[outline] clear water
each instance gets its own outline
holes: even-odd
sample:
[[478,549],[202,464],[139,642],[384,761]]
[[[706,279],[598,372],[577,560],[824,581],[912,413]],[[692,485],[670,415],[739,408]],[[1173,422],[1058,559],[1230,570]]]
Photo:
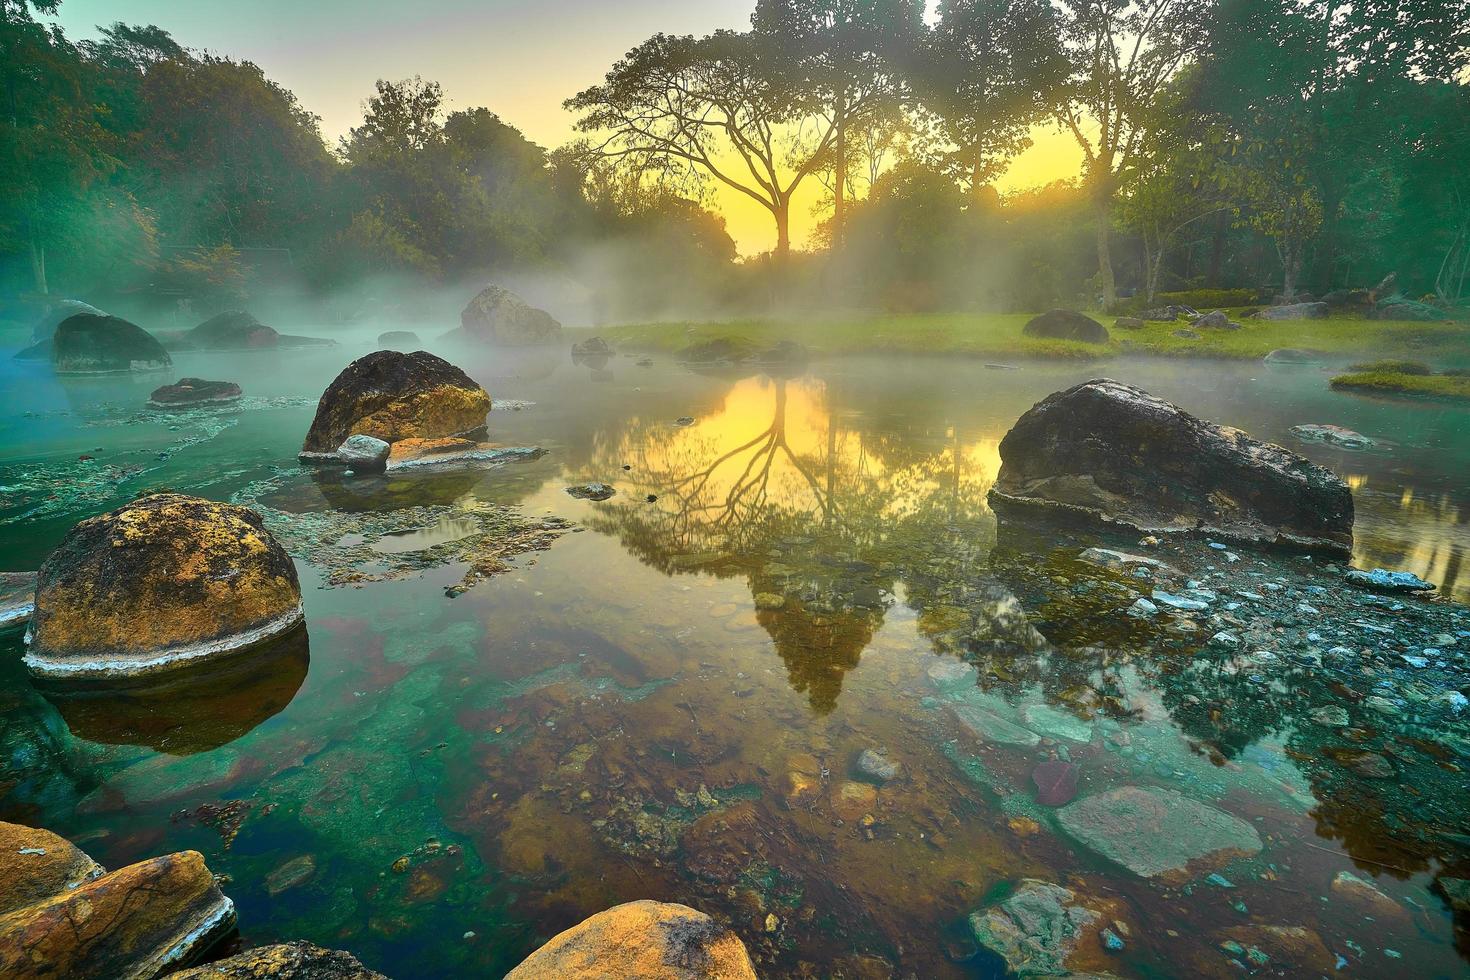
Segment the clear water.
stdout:
[[[1234,682],[1133,649],[1126,667],[1096,664],[1096,648],[1057,642],[1061,659],[1019,652],[980,677],[943,640],[938,601],[988,576],[998,527],[985,501],[1008,425],[1045,394],[1098,373],[1137,383],[1196,412],[1301,450],[1349,479],[1359,511],[1355,564],[1411,569],[1465,599],[1470,417],[1461,409],[1335,395],[1320,369],[1155,361],[992,370],[970,361],[863,359],[820,362],[800,377],[709,375],[617,358],[600,381],[559,353],[458,358],[494,397],[534,403],[490,416],[491,439],[550,450],[543,459],[498,468],[355,481],[299,469],[293,460],[323,386],[366,342],[335,350],[176,357],[176,374],[238,380],[248,396],[239,408],[162,416],[141,408],[156,379],[66,381],[0,357],[0,551],[8,568],[35,568],[72,523],[154,487],[259,501],[330,543],[376,557],[387,580],[328,587],[325,551],[301,548],[309,635],[238,673],[169,693],[65,698],[35,690],[20,665],[20,634],[0,636],[0,815],[70,836],[109,868],[165,851],[196,847],[228,882],[248,944],[298,938],[346,949],[395,978],[499,974],[557,930],[617,902],[646,897],[686,902],[731,922],[768,973],[782,975],[995,975],[966,938],[964,917],[1022,876],[1077,882],[1126,904],[1128,945],[1104,965],[1126,976],[1232,969],[1208,936],[1243,922],[1308,926],[1362,975],[1462,976],[1449,918],[1428,886],[1438,862],[1398,838],[1392,816],[1324,820],[1333,801],[1290,721],[1240,719],[1228,763],[1202,750],[1186,696]],[[1088,792],[1126,784],[1171,786],[1255,822],[1268,848],[1224,872],[1236,887],[1157,888],[1110,869],[1068,842],[1030,795],[1036,748],[974,747],[952,709],[969,701],[1027,723],[1072,752]],[[491,505],[570,520],[580,528],[452,599]],[[1372,880],[1403,907],[1403,920],[1368,921],[1327,887],[1342,869]],[[851,809],[839,798],[861,750],[881,747],[906,773]],[[1313,422],[1345,425],[1382,441],[1364,454],[1293,442],[1288,427]],[[1136,710],[1082,722],[1076,691],[1102,686]],[[562,488],[597,479],[619,488],[605,503],[572,500]],[[793,772],[814,780],[812,795],[789,797]]]

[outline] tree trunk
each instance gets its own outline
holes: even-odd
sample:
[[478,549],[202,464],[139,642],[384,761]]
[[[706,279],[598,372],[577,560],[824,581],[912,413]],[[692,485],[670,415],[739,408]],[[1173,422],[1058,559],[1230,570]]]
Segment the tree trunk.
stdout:
[[44,246],[39,244],[33,236],[30,241],[30,260],[32,269],[35,292],[43,296],[48,294],[48,287],[45,263],[45,253]]
[[1099,267],[1099,282],[1102,293],[1102,305],[1105,312],[1116,306],[1117,299],[1115,279],[1111,256],[1111,198],[1100,193],[1096,198],[1095,209],[1097,224],[1097,248]]
[[789,258],[790,248],[789,217],[789,201],[781,198],[773,205],[772,209],[777,229],[777,240],[775,248],[775,255],[778,265],[784,268]]
[[832,245],[834,249],[842,244],[844,236],[846,212],[846,187],[848,167],[845,121],[842,114],[844,110],[840,102],[837,111],[836,138],[834,164],[834,206],[832,232]]
[[1301,264],[1302,247],[1300,243],[1288,241],[1283,246],[1283,301],[1288,304],[1293,302],[1297,294],[1297,285]]

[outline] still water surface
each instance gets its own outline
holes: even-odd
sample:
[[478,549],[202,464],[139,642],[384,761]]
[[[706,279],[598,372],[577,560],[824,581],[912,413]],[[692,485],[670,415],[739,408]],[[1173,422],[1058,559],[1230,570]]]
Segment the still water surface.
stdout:
[[[20,667],[20,634],[0,636],[0,814],[72,837],[108,868],[186,846],[201,850],[236,902],[247,943],[303,938],[352,951],[390,976],[499,975],[553,932],[616,902],[648,897],[689,903],[730,921],[772,975],[997,976],[967,938],[964,919],[1007,882],[1036,876],[1124,901],[1133,933],[1108,967],[1121,975],[1162,976],[1228,964],[1206,935],[1244,921],[1308,926],[1362,975],[1458,976],[1463,968],[1426,863],[1401,866],[1385,823],[1319,838],[1321,790],[1299,762],[1290,721],[1243,727],[1227,765],[1210,758],[1173,715],[1191,674],[1158,670],[1144,649],[1101,673],[1132,710],[1116,718],[1078,712],[1068,688],[1101,683],[1085,658],[1060,666],[1029,650],[980,676],[945,634],[944,609],[986,577],[998,526],[985,501],[1010,423],[1045,394],[1099,373],[1136,383],[1195,412],[1298,449],[1346,477],[1358,503],[1356,564],[1412,569],[1463,601],[1470,591],[1460,566],[1470,539],[1470,412],[1439,406],[1361,400],[1329,392],[1321,369],[1154,361],[994,370],[969,361],[860,359],[819,362],[800,376],[695,374],[664,360],[648,369],[620,357],[596,377],[558,353],[456,357],[495,399],[533,403],[490,415],[491,439],[549,450],[541,459],[505,467],[356,480],[300,469],[293,460],[322,388],[364,344],[330,351],[175,356],[177,374],[238,380],[248,396],[238,408],[164,415],[140,407],[157,380],[67,381],[0,359],[0,551],[8,568],[35,568],[73,522],[158,487],[256,503],[308,534],[298,553],[309,631],[260,663],[180,692],[61,699],[35,690]],[[968,699],[1029,725],[1081,766],[1089,793],[1121,785],[1171,786],[1255,822],[1268,849],[1226,872],[1236,887],[1159,888],[1125,877],[1067,842],[1027,793],[1037,748],[989,746],[982,754],[950,709]],[[572,520],[579,530],[450,599],[491,504]],[[1371,922],[1329,896],[1328,882],[1343,869],[1373,880],[1405,909],[1403,921]],[[1380,441],[1370,453],[1295,443],[1287,430],[1299,422],[1344,424]],[[355,549],[385,581],[326,588],[331,549]],[[850,785],[862,750],[880,749],[902,774],[875,791]],[[563,488],[596,479],[619,488],[606,503],[572,500]]]

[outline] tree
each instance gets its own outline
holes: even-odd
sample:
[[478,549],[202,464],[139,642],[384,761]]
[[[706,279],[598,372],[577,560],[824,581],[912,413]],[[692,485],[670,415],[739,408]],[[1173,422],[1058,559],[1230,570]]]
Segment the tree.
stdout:
[[831,154],[833,209],[831,228],[833,246],[841,245],[851,187],[850,170],[853,155],[861,150],[860,144],[896,117],[904,90],[902,64],[922,30],[923,4],[910,0],[757,0],[751,26],[783,91],[793,93],[793,108],[824,120],[832,129]]
[[602,83],[566,100],[565,107],[580,114],[578,130],[598,135],[587,151],[638,168],[659,167],[691,184],[709,177],[751,199],[770,212],[776,227],[776,257],[784,263],[790,252],[790,203],[799,186],[818,170],[836,142],[837,126],[833,119],[806,115],[806,97],[771,67],[756,35],[721,32],[702,38],[656,35],[617,61]]
[[1046,115],[1055,92],[1067,77],[1067,63],[1059,43],[1054,11],[1048,0],[941,0],[938,6],[939,19],[914,60],[912,74],[919,99],[937,121],[946,147],[941,157],[948,170],[976,196],[1003,170],[1009,159],[1029,145],[1029,127]]
[[1171,78],[1200,52],[1206,44],[1215,4],[1210,0],[1059,0],[1058,35],[1071,65],[1071,78],[1058,91],[1056,116],[1077,142],[1084,156],[1084,183],[1091,195],[1096,223],[1099,278],[1104,308],[1114,306],[1117,296],[1111,252],[1112,211],[1119,189],[1129,178],[1142,144],[1165,119],[1155,106]]

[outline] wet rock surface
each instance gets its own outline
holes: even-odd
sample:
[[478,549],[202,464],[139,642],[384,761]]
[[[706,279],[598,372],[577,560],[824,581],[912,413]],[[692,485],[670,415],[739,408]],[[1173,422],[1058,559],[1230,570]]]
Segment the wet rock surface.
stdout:
[[1331,424],[1304,424],[1291,427],[1291,432],[1297,438],[1305,442],[1321,443],[1359,451],[1373,448],[1377,445],[1374,440],[1353,430]]
[[378,351],[350,363],[325,390],[301,450],[303,460],[335,459],[335,450],[351,435],[367,435],[391,443],[412,438],[474,437],[483,434],[491,398],[460,369],[433,354],[421,351],[407,354],[395,351]]
[[37,572],[0,572],[0,629],[17,627],[29,621],[33,613],[35,588]]
[[204,404],[225,404],[237,401],[243,396],[240,386],[234,382],[224,381],[213,381],[190,377],[181,379],[176,383],[159,387],[151,393],[148,403],[150,407],[161,408],[191,407]]
[[295,628],[302,621],[301,598],[294,563],[265,527],[260,515],[246,508],[177,494],[156,494],[74,526],[39,570],[27,665],[35,674],[62,679],[100,679],[133,677],[233,653]]
[[352,471],[366,473],[383,472],[387,467],[391,447],[388,442],[369,435],[351,435],[336,449],[336,457]]
[[60,323],[48,344],[50,359],[57,373],[81,375],[157,371],[171,366],[173,360],[157,340],[139,326],[115,316],[82,313],[73,315]]
[[1006,898],[990,908],[976,912],[969,917],[970,926],[979,945],[1001,959],[1010,973],[1016,976],[1070,976],[1088,968],[1085,961],[1102,959],[1097,937],[1105,922],[1104,913],[1081,904],[1074,890],[1041,880],[1025,879]]
[[682,905],[639,900],[608,909],[556,936],[507,974],[506,980],[601,978],[617,980],[754,980],[756,974],[744,947],[737,936],[702,913]]
[[992,507],[1063,521],[1080,519],[1107,525],[1125,525],[1147,532],[1203,532],[1252,543],[1345,552],[1352,543],[1353,501],[1347,486],[1332,472],[1278,446],[1261,443],[1242,432],[1201,420],[1135,387],[1104,379],[1084,383],[1051,395],[1022,416],[1000,444],[1002,466],[991,495]]
[[460,337],[504,347],[537,346],[559,342],[562,334],[561,324],[545,311],[532,307],[517,295],[502,287],[493,285],[483,290],[473,298],[461,313]]
[[347,952],[326,949],[306,942],[301,941],[255,948],[203,966],[184,970],[170,975],[177,980],[388,980],[384,975],[364,967],[358,959]]
[[103,874],[103,869],[88,856],[69,842],[47,831],[0,821],[0,855],[6,871],[0,878],[0,916],[5,916],[15,911],[76,887]]
[[1058,812],[1059,823],[1066,831],[1090,849],[1141,877],[1180,881],[1203,869],[1221,866],[1238,857],[1249,857],[1261,851],[1262,843],[1254,828],[1240,819],[1168,789],[1123,787],[1071,803]]
[[590,483],[575,485],[565,488],[565,492],[570,496],[577,499],[601,501],[611,498],[616,492],[615,488],[607,484],[594,482]]

